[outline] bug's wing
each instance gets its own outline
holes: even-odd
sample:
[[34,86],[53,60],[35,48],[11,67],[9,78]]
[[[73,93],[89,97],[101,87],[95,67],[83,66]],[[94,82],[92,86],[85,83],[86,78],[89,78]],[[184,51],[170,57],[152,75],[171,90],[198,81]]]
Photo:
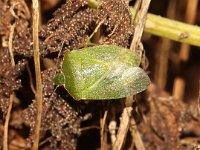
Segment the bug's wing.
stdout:
[[71,55],[67,55],[64,60],[63,65],[63,70],[62,68],[63,73],[65,76],[65,87],[69,93],[74,99],[79,100],[83,98],[82,94],[82,90],[83,91],[89,87],[90,87],[98,80],[104,76],[109,69],[109,66],[108,66],[103,62],[102,61],[90,58],[87,57],[83,54],[79,56],[78,50],[77,53],[72,53]]
[[102,46],[97,46],[86,48],[79,50],[75,50],[65,55],[62,67],[62,71],[65,77],[65,86],[68,91],[73,98],[77,100],[84,99],[115,99],[135,94],[141,91],[146,88],[147,84],[149,83],[149,79],[145,72],[141,69],[137,67],[139,64],[139,56],[135,53],[128,51],[127,49],[116,46],[110,45],[100,45]]
[[130,67],[120,68],[123,66],[117,66],[115,69],[116,73],[113,74],[113,71],[100,81],[99,81],[92,86],[87,89],[83,91],[82,96],[83,96],[82,99],[115,99],[122,98],[128,96],[130,96],[136,94],[145,90],[150,83],[150,80],[148,76],[143,69],[142,69],[138,67]]
[[132,52],[129,50],[128,49],[113,45],[101,45],[97,46],[89,47],[78,50],[74,50],[70,52],[66,53],[65,57],[64,58],[63,66],[67,65],[66,64],[66,60],[71,59],[71,60],[73,59],[77,60],[77,64],[79,60],[84,61],[88,61],[85,59],[88,59],[92,61],[99,61],[102,63],[106,63],[116,61],[125,63],[128,65],[133,66],[131,67],[139,66],[140,62],[140,56],[136,53]]

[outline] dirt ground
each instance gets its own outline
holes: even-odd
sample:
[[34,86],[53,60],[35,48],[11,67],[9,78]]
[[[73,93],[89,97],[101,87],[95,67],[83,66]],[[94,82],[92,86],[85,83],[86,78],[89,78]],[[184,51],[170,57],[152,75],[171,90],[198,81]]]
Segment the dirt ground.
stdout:
[[[135,26],[132,21],[128,6],[135,6],[135,1],[130,1],[128,5],[124,0],[116,0],[110,1],[102,0],[102,5],[97,8],[88,7],[87,0],[40,0],[40,21],[39,40],[41,71],[43,96],[42,107],[42,120],[40,130],[40,136],[39,149],[58,149],[62,150],[85,149],[89,150],[100,149],[112,149],[113,143],[120,126],[121,115],[125,106],[125,99],[104,101],[98,100],[88,102],[82,101],[75,101],[67,92],[63,86],[57,87],[54,83],[54,79],[61,66],[63,56],[65,52],[84,47],[87,44],[112,44],[124,47],[129,48],[131,44],[131,40],[134,36]],[[142,37],[142,41],[145,52],[145,59],[141,65],[149,75],[151,83],[147,90],[137,95],[133,104],[126,136],[123,140],[123,145],[121,149],[134,150],[187,150],[200,149],[200,105],[198,100],[200,96],[200,48],[176,42],[144,32]],[[32,15],[31,2],[27,0],[0,0],[0,149],[3,149],[6,135],[8,139],[7,145],[10,150],[14,150],[31,149],[33,142],[36,125],[37,105],[35,98],[36,86],[33,45]],[[148,12],[166,17],[172,19],[197,25],[200,25],[200,8],[197,0],[162,0],[151,2]],[[9,109],[12,109],[9,118],[8,133],[5,133],[5,127],[6,119]],[[101,30],[96,31],[94,35],[93,34],[99,24],[101,25]],[[110,129],[111,124],[114,123],[114,129]]]

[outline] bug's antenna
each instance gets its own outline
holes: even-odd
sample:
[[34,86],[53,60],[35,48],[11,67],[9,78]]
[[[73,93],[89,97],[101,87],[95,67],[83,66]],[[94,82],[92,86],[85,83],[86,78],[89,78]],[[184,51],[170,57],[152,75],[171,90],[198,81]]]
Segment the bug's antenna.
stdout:
[[[64,86],[66,85],[64,84],[60,85],[56,85],[56,86],[49,98],[50,100],[56,92],[56,90],[59,88],[57,87]],[[53,86],[55,86],[55,80],[53,83]],[[63,77],[64,77],[64,76],[63,75]],[[54,78],[55,78],[55,77],[54,76]]]
[[[60,61],[60,58],[63,48],[64,44],[64,40],[61,45],[61,47],[58,54],[56,62],[55,66],[56,64],[56,71],[55,69],[56,73],[59,72],[58,67],[59,61],[60,62],[60,66],[59,67],[62,66],[62,61]],[[52,94],[54,94],[54,93],[59,86],[60,85],[57,85]]]
[[57,85],[50,96],[49,99],[53,98],[54,93],[56,93],[56,91],[59,86],[60,85]]
[[[58,70],[58,65],[60,58],[63,48],[64,44],[64,41],[62,41],[60,50],[59,51],[57,58],[56,65],[56,73]],[[61,63],[62,63],[62,62],[61,61]]]
[[[58,54],[55,66],[56,66],[55,69],[55,74],[59,72],[61,70],[58,69],[60,66],[58,67],[59,64],[61,64],[61,67],[62,66],[61,62],[62,64],[62,61],[60,61],[60,57],[63,49],[64,44],[64,40],[61,44],[61,47]],[[55,89],[54,89],[49,98],[50,100],[53,96],[55,92],[56,93],[57,88],[61,85],[56,85]],[[53,86],[55,86],[55,83],[54,85],[55,82],[53,82]],[[55,79],[56,74],[54,77]]]

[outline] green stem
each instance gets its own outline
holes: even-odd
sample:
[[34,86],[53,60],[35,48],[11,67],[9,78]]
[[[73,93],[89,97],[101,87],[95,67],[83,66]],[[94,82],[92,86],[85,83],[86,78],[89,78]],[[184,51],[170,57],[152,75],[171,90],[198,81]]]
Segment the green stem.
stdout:
[[[180,42],[186,43],[200,47],[200,27],[198,26],[187,24],[182,22],[176,21],[159,16],[148,13],[144,31],[158,36],[163,37]],[[133,16],[135,13],[135,9],[131,7],[130,10]]]
[[[156,15],[148,13],[144,31],[148,33],[162,37],[163,37],[176,41],[200,47],[200,28],[199,26],[187,24],[182,22],[176,21],[169,19]],[[99,4],[98,5],[97,0],[95,4],[95,0],[88,0],[88,2],[94,4],[93,6],[93,8],[97,8]],[[135,13],[135,9],[132,7],[130,7],[130,11],[132,15],[133,17]]]

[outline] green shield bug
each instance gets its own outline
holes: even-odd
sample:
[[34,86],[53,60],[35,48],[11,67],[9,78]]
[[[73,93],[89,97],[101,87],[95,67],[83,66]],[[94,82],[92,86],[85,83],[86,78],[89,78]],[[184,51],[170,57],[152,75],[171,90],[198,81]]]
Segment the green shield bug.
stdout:
[[56,75],[55,80],[56,85],[63,85],[72,97],[76,100],[96,100],[113,99],[117,99],[129,96],[136,94],[145,90],[150,83],[150,79],[143,69],[139,68],[140,57],[135,53],[127,49],[118,46],[110,45],[102,45],[98,46],[94,46],[72,51],[65,54],[61,70],[61,74]]

